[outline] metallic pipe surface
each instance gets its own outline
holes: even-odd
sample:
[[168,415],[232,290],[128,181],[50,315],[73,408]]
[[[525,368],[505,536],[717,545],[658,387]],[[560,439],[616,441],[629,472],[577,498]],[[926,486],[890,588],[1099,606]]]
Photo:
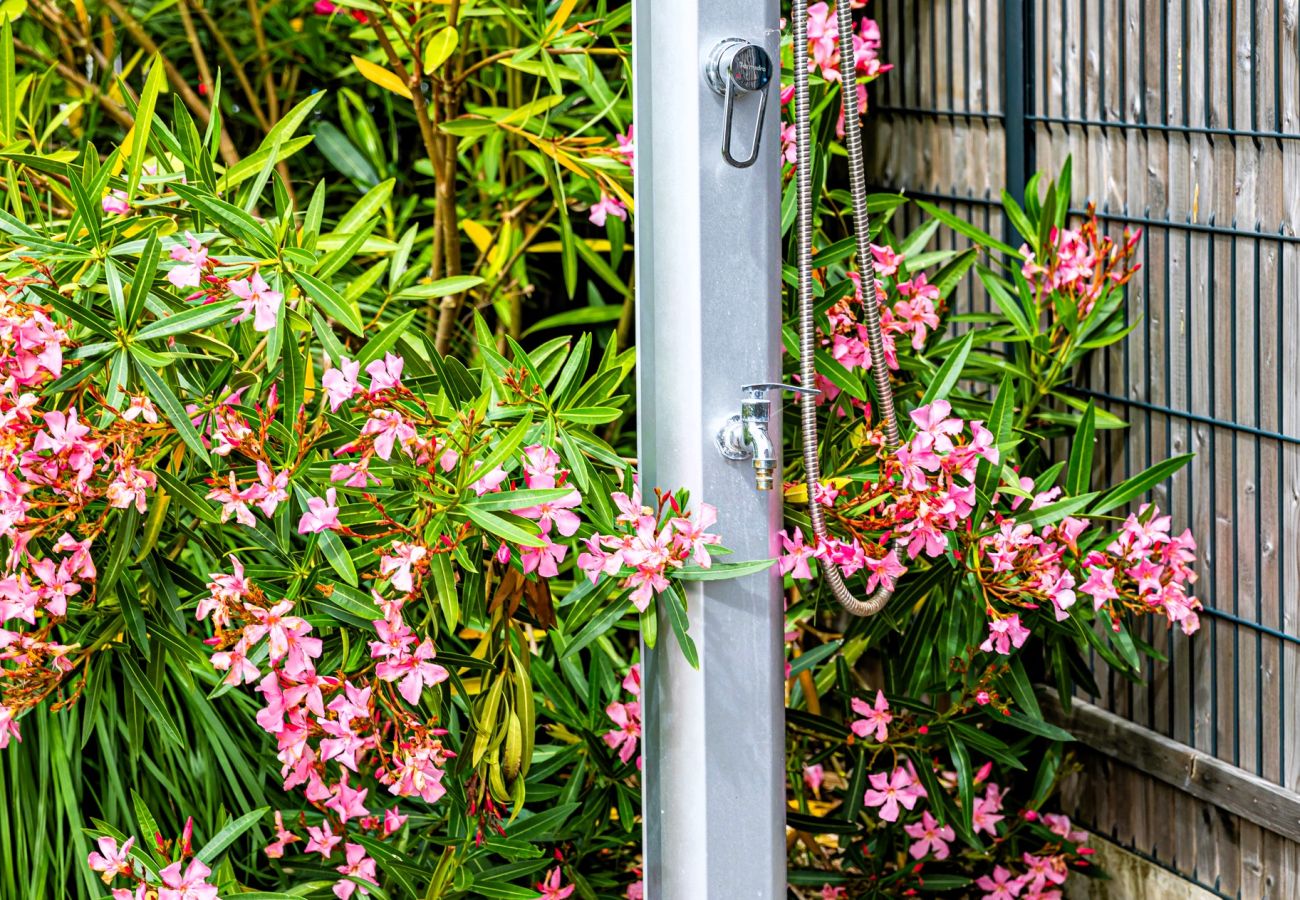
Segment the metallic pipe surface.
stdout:
[[[738,561],[777,557],[781,491],[756,492],[752,466],[722,458],[714,437],[735,408],[743,384],[777,381],[780,368],[780,238],[779,97],[776,89],[736,97],[736,158],[747,159],[759,103],[769,102],[755,164],[734,169],[721,156],[725,101],[704,80],[704,62],[720,40],[739,37],[760,45],[779,60],[777,0],[634,0],[635,223],[638,373],[638,447],[643,490],[651,503],[653,487],[690,489],[693,504],[705,501],[719,508],[717,530]],[[701,657],[698,671],[687,664],[661,611],[657,647],[643,651],[643,801],[645,897],[655,900],[774,900],[785,897],[784,728],[781,579],[775,570],[734,580],[694,583],[687,588],[689,629]],[[773,417],[773,434],[780,434],[779,415]]]
[[[900,440],[889,370],[885,358],[876,285],[874,261],[870,248],[866,180],[863,162],[852,37],[853,25],[850,4],[838,3],[839,58],[845,123],[845,143],[849,164],[858,270],[861,274],[864,324],[868,333],[868,344],[887,453],[896,450]],[[801,384],[814,385],[816,337],[811,271],[812,207],[809,75],[807,28],[807,0],[793,0],[792,10],[797,154],[796,166],[797,216],[796,220]],[[808,489],[810,522],[818,541],[828,538],[823,509],[816,496],[820,477],[816,404],[804,398],[801,402],[802,445]],[[894,592],[882,586],[864,601],[855,597],[845,583],[837,564],[825,559],[820,568],[840,606],[855,616],[871,616],[882,610]]]

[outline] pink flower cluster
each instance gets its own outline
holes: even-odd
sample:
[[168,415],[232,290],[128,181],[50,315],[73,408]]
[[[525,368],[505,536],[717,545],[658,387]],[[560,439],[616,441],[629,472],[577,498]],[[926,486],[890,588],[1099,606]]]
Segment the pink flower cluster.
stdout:
[[[224,648],[212,654],[213,667],[226,671],[226,684],[256,683],[265,705],[256,716],[257,724],[276,737],[284,790],[303,787],[305,798],[325,816],[320,826],[309,826],[305,852],[318,852],[328,861],[350,826],[387,836],[401,828],[407,818],[394,806],[383,810],[382,817],[366,805],[371,788],[361,785],[370,777],[394,795],[434,803],[446,793],[442,781],[448,751],[441,744],[442,730],[430,726],[416,713],[424,690],[447,679],[447,670],[435,663],[433,642],[420,639],[403,620],[402,607],[418,588],[423,572],[417,568],[428,549],[395,540],[380,558],[380,579],[403,594],[398,600],[384,600],[377,592],[373,595],[382,617],[372,622],[378,639],[370,642],[370,657],[377,661],[372,678],[357,679],[320,674],[313,663],[323,648],[305,619],[291,615],[291,600],[269,606],[261,591],[248,580],[239,561],[231,556],[231,573],[214,573],[195,615],[200,619],[211,617],[217,633],[208,643]],[[359,844],[346,843],[340,874],[375,883],[375,864]],[[268,856],[280,857],[287,845],[301,839],[277,817],[277,838],[267,849]],[[345,900],[356,890],[365,895],[368,890],[346,877],[334,884],[335,895]],[[269,670],[263,675],[252,659],[265,638]],[[393,682],[408,708],[384,688]],[[235,620],[244,623],[235,631],[226,630]]]
[[798,529],[782,535],[786,551],[780,562],[782,571],[796,578],[811,578],[808,560],[816,558],[837,563],[846,576],[867,568],[869,592],[881,585],[892,588],[897,578],[907,570],[888,543],[897,537],[904,540],[908,557],[914,559],[921,554],[934,559],[948,552],[947,534],[963,528],[975,506],[975,472],[980,458],[997,464],[999,455],[991,434],[980,421],[965,422],[949,415],[951,408],[947,401],[939,400],[909,413],[916,431],[893,456],[885,458],[882,478],[868,489],[873,493],[846,499],[850,506],[878,496],[885,501],[874,505],[869,530],[886,532],[880,543],[864,543],[856,536],[847,542],[832,538],[809,548]]
[[[710,568],[711,562],[708,546],[720,544],[720,536],[706,532],[716,521],[716,509],[706,503],[700,505],[698,519],[693,519],[689,511],[682,513],[672,495],[661,495],[659,512],[642,504],[639,486],[634,485],[631,497],[619,491],[611,495],[621,512],[615,523],[624,526],[620,533],[612,535],[595,534],[585,541],[586,551],[578,556],[577,563],[594,585],[602,576],[617,576],[627,569],[633,570],[622,580],[622,589],[631,591],[630,598],[639,611],[644,612],[654,597],[669,588],[668,572],[692,560],[700,568]],[[662,523],[663,508],[667,503],[679,514]]]
[[[1023,606],[1038,601],[1049,603],[1058,622],[1066,619],[1081,593],[1089,596],[1096,612],[1106,607],[1115,628],[1121,607],[1137,613],[1160,612],[1189,635],[1198,630],[1200,603],[1186,592],[1194,580],[1195,541],[1189,529],[1174,538],[1169,533],[1171,518],[1144,504],[1139,512],[1130,515],[1108,547],[1080,553],[1079,538],[1091,526],[1086,520],[1070,517],[1035,532],[1030,526],[1017,524],[1012,518],[995,517],[999,530],[980,539],[976,558],[989,567],[981,570],[982,580],[994,596]],[[1008,643],[1019,648],[1028,634],[1015,614],[993,621],[984,649],[1009,654]],[[1038,494],[1029,508],[1035,509],[1055,499],[1061,491],[1055,488]]]
[[[641,734],[641,710],[639,699],[634,699],[627,702],[613,701],[606,707],[606,713],[616,727],[603,735],[604,742],[612,749],[617,749],[620,760],[626,765],[635,754],[637,758],[637,769],[641,768],[641,757],[637,752]],[[622,683],[623,688],[635,698],[639,698],[641,687],[640,664],[633,664]]]
[[[808,32],[810,61],[809,72],[820,72],[822,78],[830,82],[840,81],[839,60],[839,36],[835,7],[824,2],[818,2],[808,7]],[[853,37],[854,64],[860,76],[874,77],[891,69],[893,65],[884,65],[879,61],[879,52],[882,41],[880,28],[872,18],[862,18]]]
[[74,404],[62,409],[42,410],[40,389],[63,374],[71,341],[44,306],[26,300],[28,284],[50,284],[40,276],[12,282],[0,278],[0,534],[9,550],[0,562],[0,729],[0,750],[21,737],[18,720],[22,713],[56,691],[85,656],[84,651],[52,641],[54,626],[68,615],[70,602],[93,605],[97,572],[90,547],[107,525],[107,516],[99,512],[81,521],[86,510],[128,509],[144,512],[157,480],[140,450],[153,408],[144,398],[133,398],[127,411],[107,410],[100,427]]
[[[134,880],[136,886],[112,888],[111,893],[112,900],[146,900],[151,897],[160,900],[219,900],[218,887],[207,882],[212,870],[196,857],[186,865],[184,860],[192,854],[191,842],[193,818],[187,821],[183,837],[179,843],[180,858],[160,870],[155,879],[143,865],[136,865],[132,857],[135,837],[128,838],[120,847],[112,836],[104,836],[97,839],[98,850],[88,853],[87,863],[90,869],[99,874],[107,886],[119,877]],[[159,851],[165,853],[167,847],[160,835],[155,835]]]
[[[897,337],[906,336],[915,350],[922,350],[930,330],[938,328],[940,321],[938,312],[942,297],[938,286],[931,284],[924,272],[892,284],[899,299],[890,305],[888,301],[890,284],[881,279],[896,277],[905,256],[886,246],[871,245],[877,273],[876,294],[879,305],[886,365],[892,370],[898,369]],[[849,370],[869,371],[873,363],[867,341],[867,330],[860,311],[864,302],[859,274],[852,272],[848,275],[855,283],[855,297],[838,302],[828,313],[831,334],[821,336],[821,342],[835,360]],[[822,392],[817,403],[832,402],[838,395],[841,388],[819,374],[816,385]],[[865,408],[865,404],[855,401],[855,405]]]
[[1078,229],[1051,227],[1041,260],[1029,244],[1021,244],[1020,253],[1024,258],[1021,273],[1039,297],[1051,291],[1060,292],[1073,299],[1080,317],[1087,316],[1108,286],[1125,284],[1141,266],[1131,261],[1142,232],[1125,230],[1121,244],[1101,234],[1095,213],[1090,205],[1088,215]]

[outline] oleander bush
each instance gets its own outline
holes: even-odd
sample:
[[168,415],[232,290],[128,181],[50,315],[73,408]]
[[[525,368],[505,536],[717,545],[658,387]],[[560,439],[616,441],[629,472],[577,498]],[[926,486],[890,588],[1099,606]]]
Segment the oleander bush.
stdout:
[[[1139,313],[1125,305],[1138,235],[1105,236],[1094,218],[1070,219],[1070,168],[1003,204],[1023,243],[1006,244],[936,207],[895,194],[872,195],[874,256],[889,365],[904,425],[904,447],[887,453],[873,412],[860,286],[848,236],[832,8],[811,6],[822,481],[808,496],[792,417],[787,417],[784,552],[779,560],[728,561],[723,521],[705,498],[635,479],[632,383],[630,6],[601,0],[361,0],[217,5],[93,0],[82,4],[0,4],[0,455],[0,782],[0,896],[207,899],[214,897],[640,898],[640,644],[666,640],[695,661],[684,618],[692,581],[753,575],[778,564],[787,586],[789,839],[794,896],[1054,897],[1070,874],[1095,875],[1084,835],[1051,805],[1070,764],[1067,734],[1045,720],[1036,690],[1091,688],[1090,654],[1132,679],[1151,649],[1133,626],[1147,614],[1194,632],[1194,540],[1141,498],[1186,460],[1179,457],[1114,486],[1094,481],[1095,433],[1124,424],[1069,390],[1089,353],[1123,340]],[[837,564],[855,591],[896,590],[879,617],[848,619],[815,576]],[[888,71],[875,22],[859,13],[858,94]],[[894,212],[915,201],[928,218],[915,232],[896,233]],[[804,512],[810,500],[825,506],[833,536],[818,541]],[[986,292],[994,313],[958,310],[959,289]],[[940,227],[966,238],[968,249],[932,250]],[[787,107],[782,149],[788,180],[794,159]]]

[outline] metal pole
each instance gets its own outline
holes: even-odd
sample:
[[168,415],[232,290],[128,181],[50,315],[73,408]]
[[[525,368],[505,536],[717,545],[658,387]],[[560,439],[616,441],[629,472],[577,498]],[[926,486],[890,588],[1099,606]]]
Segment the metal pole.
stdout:
[[[634,96],[636,139],[636,232],[639,451],[643,489],[688,487],[694,502],[706,501],[719,508],[718,530],[739,561],[776,556],[781,490],[757,493],[752,463],[723,460],[713,442],[719,426],[739,408],[741,384],[780,380],[779,88],[737,100],[737,158],[745,158],[757,103],[768,102],[758,162],[748,169],[733,168],[721,156],[724,102],[703,80],[703,63],[719,40],[739,37],[763,46],[774,61],[780,58],[777,0],[634,0]],[[686,664],[667,625],[660,627],[658,646],[644,655],[644,852],[646,896],[652,900],[775,898],[785,897],[784,742],[782,641],[783,615],[779,576],[775,572],[729,581],[697,583],[688,592],[690,630],[701,656],[698,671]]]
[[[1003,84],[1006,191],[1018,202],[1022,202],[1032,163],[1033,151],[1027,115],[1027,100],[1029,93],[1026,78],[1030,70],[1027,60],[1027,13],[1025,0],[1002,0],[1003,44]],[[1013,246],[1018,246],[1023,240],[1008,218],[1004,223],[1004,241]]]

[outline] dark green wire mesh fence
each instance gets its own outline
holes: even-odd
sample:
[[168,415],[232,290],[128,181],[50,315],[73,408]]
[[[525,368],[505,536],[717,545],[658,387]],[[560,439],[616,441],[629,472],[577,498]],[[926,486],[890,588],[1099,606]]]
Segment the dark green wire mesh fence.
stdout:
[[[1130,310],[1141,318],[1130,338],[1097,360],[1080,392],[1131,423],[1129,430],[1108,432],[1105,455],[1113,476],[1124,477],[1165,457],[1194,450],[1197,460],[1150,498],[1197,534],[1202,556],[1197,595],[1205,604],[1202,632],[1190,640],[1159,628],[1145,635],[1169,660],[1148,667],[1146,685],[1135,686],[1097,667],[1100,695],[1084,699],[1286,789],[1300,792],[1300,295],[1300,54],[1296,3],[1249,0],[874,0],[869,10],[883,32],[882,59],[896,68],[872,87],[872,171],[878,186],[935,201],[1013,244],[1021,242],[1001,219],[999,197],[1003,186],[1019,198],[1029,175],[1040,168],[1052,174],[1072,154],[1075,211],[1093,202],[1107,232],[1142,227],[1141,271],[1131,284]],[[1079,809],[1087,824],[1226,897],[1300,896],[1298,846],[1260,823],[1225,813],[1114,760],[1086,760]],[[954,301],[958,309],[989,310],[988,299],[971,289]],[[945,230],[937,237],[942,248],[964,247],[966,240]],[[895,231],[907,231],[920,220],[906,212]]]

